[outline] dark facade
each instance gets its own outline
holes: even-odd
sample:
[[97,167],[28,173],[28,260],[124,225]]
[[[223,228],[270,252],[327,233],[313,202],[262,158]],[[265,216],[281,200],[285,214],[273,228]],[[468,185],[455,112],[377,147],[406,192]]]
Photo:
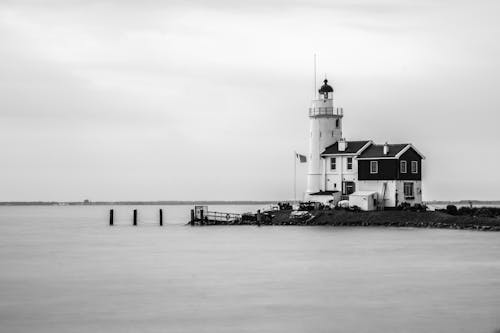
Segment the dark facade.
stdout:
[[[409,148],[406,152],[401,155],[399,159],[393,158],[378,158],[358,160],[358,180],[421,180],[422,176],[421,166],[422,168],[422,158],[413,148]],[[370,161],[378,161],[378,173],[370,173]],[[400,161],[406,161],[406,173],[401,173],[400,166]],[[416,161],[418,166],[416,173],[412,173],[411,161]]]
[[[398,161],[407,161],[407,173],[401,173],[399,167],[397,168],[398,172],[398,178],[396,179],[403,180],[422,180],[422,158],[413,148],[409,148],[405,153],[404,152]],[[411,166],[411,161],[417,161],[418,166],[417,173],[412,173]],[[398,166],[399,164],[401,162],[398,162]]]

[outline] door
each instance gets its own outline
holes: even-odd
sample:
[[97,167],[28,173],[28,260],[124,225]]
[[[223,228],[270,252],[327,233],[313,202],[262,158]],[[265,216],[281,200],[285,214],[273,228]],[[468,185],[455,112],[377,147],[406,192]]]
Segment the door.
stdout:
[[355,183],[351,181],[347,181],[343,182],[342,194],[345,195],[349,195],[355,192]]

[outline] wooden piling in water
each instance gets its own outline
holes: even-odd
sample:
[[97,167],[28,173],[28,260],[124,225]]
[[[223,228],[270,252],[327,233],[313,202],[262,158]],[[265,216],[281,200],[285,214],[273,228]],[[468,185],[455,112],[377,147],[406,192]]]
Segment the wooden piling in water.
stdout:
[[194,209],[191,209],[191,218],[190,222],[191,226],[194,226],[195,214]]
[[137,209],[134,209],[133,212],[133,225],[136,226],[137,226]]
[[114,221],[113,220],[114,216],[114,212],[113,209],[110,209],[109,216],[109,225],[112,226],[113,226]]
[[200,210],[200,224],[203,225],[204,225],[204,210],[202,210],[204,209]]
[[163,226],[163,213],[162,209],[159,209],[159,225],[162,226]]
[[257,210],[257,226],[259,226],[260,228],[261,224],[261,211],[259,210]]

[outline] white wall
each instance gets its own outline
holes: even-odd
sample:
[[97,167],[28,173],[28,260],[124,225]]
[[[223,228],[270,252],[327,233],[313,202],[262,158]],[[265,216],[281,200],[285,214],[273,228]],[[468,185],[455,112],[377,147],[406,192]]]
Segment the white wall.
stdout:
[[[382,180],[378,181],[372,180],[367,181],[357,181],[357,190],[364,191],[375,191],[379,193],[379,198],[381,198],[383,186],[383,183],[387,182],[387,187],[385,195],[385,207],[396,207],[396,192],[398,195],[397,201],[398,199],[397,206],[403,202],[407,202],[412,205],[422,203],[422,182],[420,181],[401,180],[393,181],[386,181]],[[410,182],[414,183],[414,200],[409,200],[405,199],[404,194],[404,182]]]
[[[357,160],[355,156],[336,156],[336,169],[331,171],[330,166],[331,166],[330,161],[332,157],[325,158],[326,162],[326,171],[325,175],[326,179],[323,179],[323,183],[326,190],[335,190],[342,191],[342,181],[357,181],[357,175],[358,167]],[[353,157],[353,165],[352,170],[347,170],[347,157]],[[335,189],[335,183],[337,187]]]
[[[420,181],[404,180],[398,180],[396,186],[397,186],[398,198],[399,203],[403,202],[407,202],[411,204],[412,205],[417,204],[421,204],[422,202],[422,182]],[[408,183],[406,182],[410,183],[410,182],[414,184],[414,199],[412,200],[405,199],[404,194],[404,183]]]

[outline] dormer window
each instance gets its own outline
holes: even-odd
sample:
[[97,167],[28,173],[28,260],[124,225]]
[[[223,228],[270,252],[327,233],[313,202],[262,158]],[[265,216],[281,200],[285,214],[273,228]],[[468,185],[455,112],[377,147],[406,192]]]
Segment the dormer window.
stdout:
[[407,173],[407,162],[405,161],[400,161],[400,172],[403,173]]

